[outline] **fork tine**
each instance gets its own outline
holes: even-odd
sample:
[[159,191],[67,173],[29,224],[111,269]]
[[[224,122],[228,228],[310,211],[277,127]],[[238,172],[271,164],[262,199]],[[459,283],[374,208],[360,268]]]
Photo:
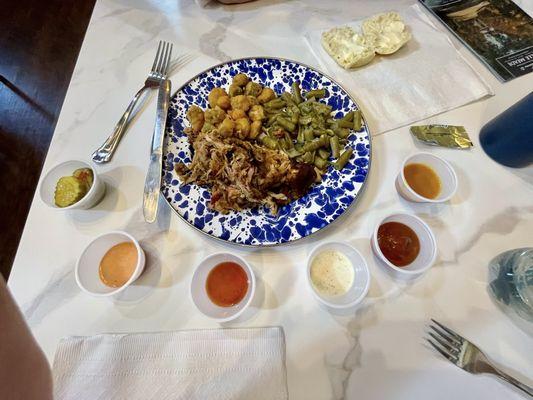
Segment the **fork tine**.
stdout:
[[426,338],[427,341],[431,344],[434,349],[438,351],[441,355],[450,361],[455,364],[457,361],[457,357],[448,353],[436,343],[431,340],[432,339]]
[[167,44],[166,42],[163,42],[162,51],[158,60],[156,71],[157,74],[162,74],[162,70]]
[[165,72],[164,70],[165,75],[168,75],[170,63],[171,61],[172,52],[173,48],[173,44],[171,43],[170,43],[167,60],[165,67]]
[[465,339],[461,336],[452,330],[446,327],[440,323],[433,319],[430,320],[435,323],[437,325],[442,329],[448,333],[449,335],[453,337],[462,344],[463,343]]
[[430,330],[431,329],[437,334],[441,337],[448,341],[448,342],[458,344],[456,345],[461,345],[462,343],[458,340],[451,336],[445,331],[435,326],[431,325],[429,325]]
[[170,61],[172,49],[172,45],[171,43],[167,43],[164,56],[163,61],[161,72],[163,76],[166,76],[167,75],[168,67]]
[[160,53],[162,45],[162,41],[159,41],[159,42],[155,58],[154,59],[154,63],[153,63],[151,71],[154,72],[156,72],[156,67],[158,60],[160,56]]
[[455,355],[459,352],[459,349],[449,342],[436,335],[432,332],[427,332],[430,336],[449,352]]

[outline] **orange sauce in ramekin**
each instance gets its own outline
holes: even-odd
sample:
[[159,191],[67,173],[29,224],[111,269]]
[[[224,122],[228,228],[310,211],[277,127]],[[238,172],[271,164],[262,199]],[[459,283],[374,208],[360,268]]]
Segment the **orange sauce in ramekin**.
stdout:
[[106,253],[102,259],[99,266],[99,276],[101,280],[105,285],[116,288],[123,286],[131,277],[135,271],[138,259],[137,249],[134,243],[130,242],[123,242],[111,247]]
[[249,286],[248,277],[245,271],[239,264],[232,262],[224,262],[217,265],[210,271],[206,280],[206,291],[211,301],[215,304],[221,307],[230,307],[239,303],[246,295]]

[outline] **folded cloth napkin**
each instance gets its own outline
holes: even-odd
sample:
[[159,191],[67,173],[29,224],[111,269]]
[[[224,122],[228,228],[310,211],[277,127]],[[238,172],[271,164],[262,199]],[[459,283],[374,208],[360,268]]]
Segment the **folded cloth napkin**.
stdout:
[[212,399],[234,399],[275,400],[288,398],[285,363],[285,344],[283,330],[278,327],[267,328],[198,330],[148,334],[105,334],[88,337],[69,337],[61,341],[56,352],[53,368],[55,388],[55,399],[98,400],[122,399],[126,400],[167,399],[207,400]]
[[[399,13],[412,33],[412,39],[402,48],[392,55],[384,56],[377,55],[371,63],[359,68],[348,71],[339,66],[321,46],[321,35],[325,30],[313,30],[306,33],[305,38],[313,53],[323,68],[341,83],[357,101],[369,123],[372,134],[376,135],[415,122],[493,94],[490,87],[453,46],[447,35],[433,24],[433,23],[416,4]],[[362,21],[345,24],[352,27],[359,32]]]

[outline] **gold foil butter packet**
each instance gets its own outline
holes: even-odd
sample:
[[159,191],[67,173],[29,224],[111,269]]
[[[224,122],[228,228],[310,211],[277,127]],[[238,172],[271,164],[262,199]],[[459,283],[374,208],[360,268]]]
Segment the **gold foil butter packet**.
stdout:
[[468,134],[463,126],[441,125],[423,125],[419,126],[411,126],[410,129],[411,133],[419,140],[429,145],[440,146],[450,148],[458,148],[465,149],[473,146],[473,144],[470,140]]

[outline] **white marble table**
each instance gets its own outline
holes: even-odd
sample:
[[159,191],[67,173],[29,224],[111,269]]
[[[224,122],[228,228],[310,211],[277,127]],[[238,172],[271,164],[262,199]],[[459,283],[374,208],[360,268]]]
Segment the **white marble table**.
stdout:
[[[479,147],[478,132],[482,125],[533,89],[533,74],[502,85],[463,48],[465,56],[494,88],[496,96],[432,118],[427,121],[466,125],[476,146],[470,151],[430,149],[454,164],[460,180],[458,192],[450,204],[439,206],[407,203],[394,190],[394,179],[403,158],[419,149],[405,127],[373,138],[373,162],[366,191],[360,202],[341,222],[298,244],[260,250],[248,250],[224,245],[196,232],[164,207],[157,226],[144,224],[141,210],[142,192],[155,108],[155,96],[124,139],[112,163],[99,168],[108,186],[108,194],[101,204],[91,211],[58,212],[47,207],[35,196],[9,282],[10,286],[46,356],[52,360],[59,338],[69,335],[89,335],[105,332],[132,332],[217,327],[216,323],[198,314],[187,293],[194,265],[207,254],[226,249],[248,258],[261,281],[255,310],[247,319],[230,326],[282,325],[286,333],[289,394],[292,399],[504,399],[517,399],[522,397],[491,377],[472,376],[445,362],[423,344],[424,327],[430,316],[444,321],[471,338],[506,368],[533,383],[533,340],[496,307],[487,294],[487,264],[498,252],[533,244],[533,171],[515,171],[492,162]],[[86,159],[107,135],[149,69],[158,39],[165,39],[203,54],[171,77],[174,88],[217,60],[253,55],[283,56],[317,66],[302,38],[303,31],[331,20],[355,19],[384,10],[408,6],[412,1],[260,1],[237,7],[209,6],[202,10],[192,1],[99,0],[93,13],[43,170],[67,159]],[[149,254],[149,270],[125,299],[114,301],[91,298],[76,288],[73,271],[77,257],[94,235],[121,228],[135,235]],[[335,316],[320,307],[307,288],[304,274],[306,255],[320,240],[347,240],[367,257],[373,280],[367,299],[355,315]],[[416,213],[432,226],[437,236],[439,255],[436,265],[420,280],[408,286],[392,280],[371,253],[369,237],[380,217],[397,210]],[[533,9],[532,1],[523,2],[524,8]]]

